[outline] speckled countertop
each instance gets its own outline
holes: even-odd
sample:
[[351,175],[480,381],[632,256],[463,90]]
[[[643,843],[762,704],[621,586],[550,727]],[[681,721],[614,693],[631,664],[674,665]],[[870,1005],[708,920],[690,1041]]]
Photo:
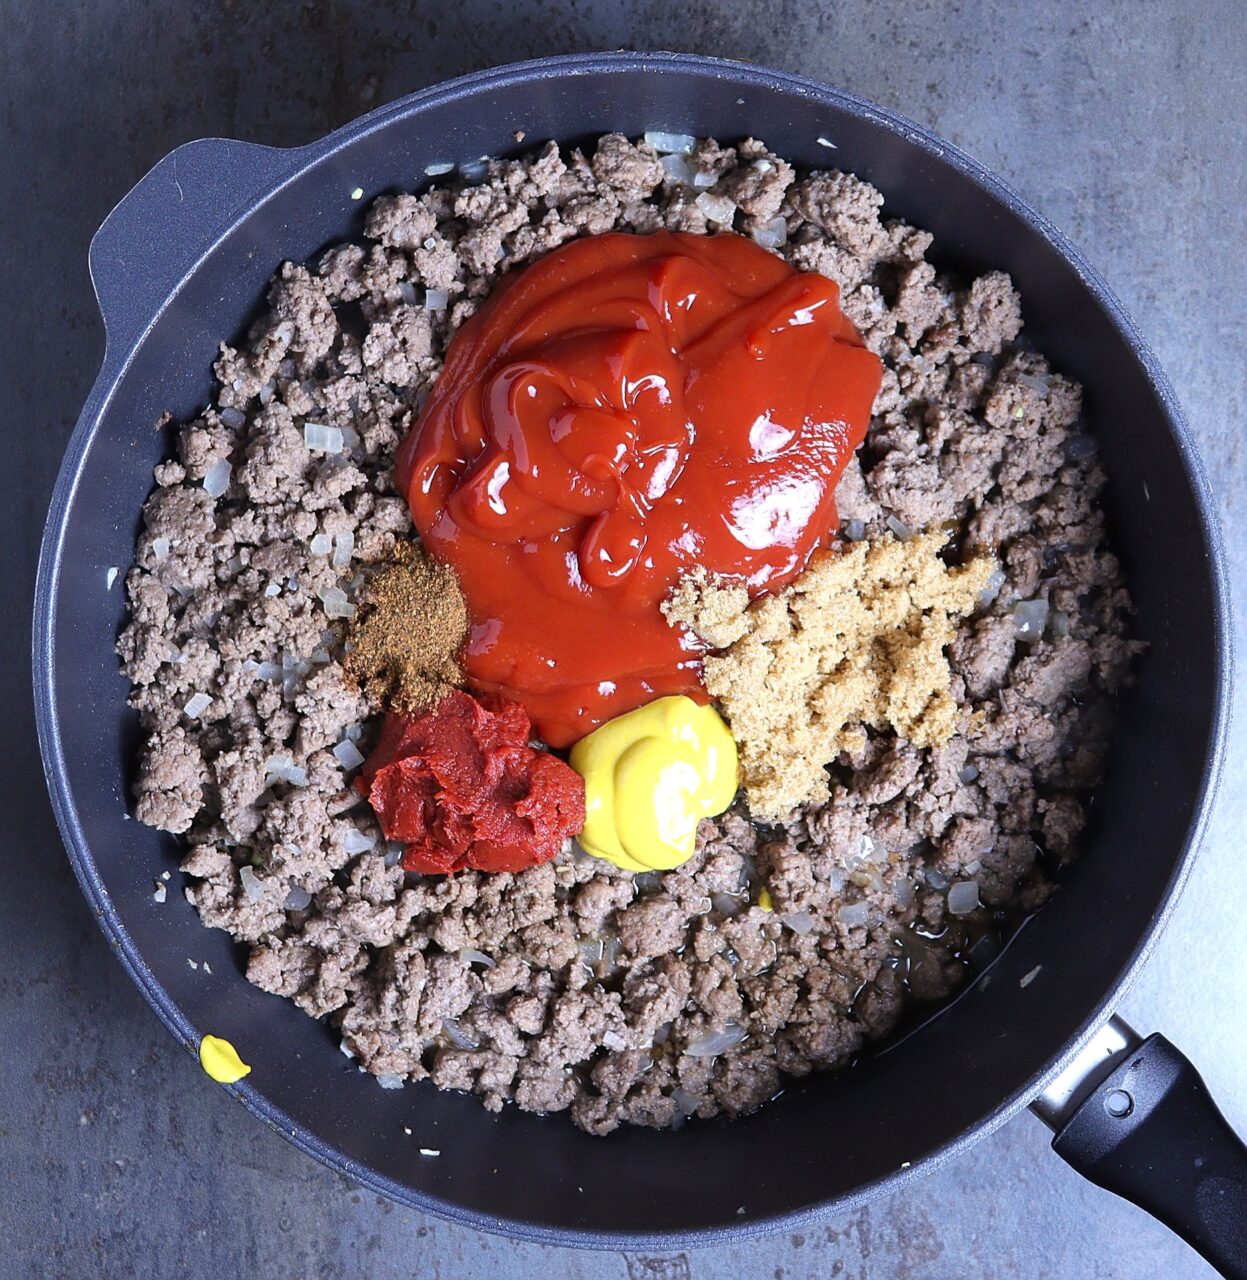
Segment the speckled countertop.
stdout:
[[[85,264],[88,238],[114,201],[177,142],[214,133],[285,145],[310,140],[374,105],[439,79],[500,61],[580,49],[663,46],[743,58],[816,76],[918,119],[995,169],[1068,232],[1102,270],[1160,356],[1179,392],[1207,461],[1229,547],[1240,653],[1247,579],[1247,457],[1243,449],[1247,234],[1241,190],[1247,114],[1247,9],[1223,3],[905,0],[555,2],[464,0],[448,8],[403,0],[312,0],[282,5],[226,0],[194,4],[0,1],[1,185],[0,423],[6,451],[0,520],[7,630],[1,676],[8,731],[3,787],[0,1003],[0,1277],[221,1277],[605,1277],[634,1280],[818,1277],[1204,1277],[1212,1271],[1143,1213],[1083,1182],[1047,1150],[1047,1132],[1025,1114],[926,1181],[848,1217],[746,1244],[662,1256],[595,1254],[505,1242],[394,1206],[332,1174],[254,1122],[180,1052],[111,956],[76,889],[44,796],[29,689],[29,608],[40,529],[56,466],[103,347]],[[1247,814],[1247,698],[1240,687],[1227,777],[1205,850],[1174,920],[1123,1010],[1141,1030],[1162,1029],[1196,1061],[1230,1121],[1247,1132],[1247,951],[1241,941]]]

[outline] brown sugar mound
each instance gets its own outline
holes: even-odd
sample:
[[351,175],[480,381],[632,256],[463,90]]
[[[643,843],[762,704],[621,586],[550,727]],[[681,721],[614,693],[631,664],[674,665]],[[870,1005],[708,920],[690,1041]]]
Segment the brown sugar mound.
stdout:
[[372,577],[364,592],[361,611],[350,633],[350,645],[344,663],[346,674],[362,687],[373,703],[391,704],[400,711],[418,713],[434,706],[448,689],[461,685],[464,677],[457,661],[469,628],[466,604],[452,569],[427,557],[419,547],[400,543],[395,560]]
[[785,591],[749,604],[743,587],[713,583],[703,574],[684,578],[663,610],[671,624],[685,626],[720,651],[704,659],[704,685],[728,718],[737,745],[749,809],[757,819],[781,819],[799,804],[826,800],[825,766],[843,751],[855,756],[864,744],[864,726],[888,727],[921,748],[944,744],[958,728],[959,709],[950,692],[951,672],[943,649],[954,637],[954,620],[974,610],[997,565],[987,556],[950,569],[939,556],[947,535],[937,531],[900,542],[888,534],[876,541],[851,544],[843,554],[823,553]]

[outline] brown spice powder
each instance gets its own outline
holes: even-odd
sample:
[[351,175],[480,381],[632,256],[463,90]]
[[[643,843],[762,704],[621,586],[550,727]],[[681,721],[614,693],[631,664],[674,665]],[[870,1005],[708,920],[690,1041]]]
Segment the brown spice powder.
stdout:
[[703,573],[684,578],[663,610],[672,625],[684,625],[720,651],[704,659],[704,684],[728,719],[739,750],[743,783],[752,815],[762,819],[779,820],[799,804],[823,800],[828,789],[824,767],[843,751],[853,755],[865,744],[864,726],[891,728],[921,748],[942,744],[957,731],[960,712],[950,693],[951,672],[943,648],[953,639],[955,619],[974,610],[997,564],[985,556],[951,569],[939,557],[947,535],[936,531],[902,542],[888,536],[816,558],[785,592],[749,604],[743,587],[713,583]]
[[458,657],[467,635],[469,621],[466,605],[456,577],[450,567],[430,559],[418,545],[400,543],[394,561],[370,578],[362,597],[362,606],[349,634],[350,645],[344,664],[346,674],[359,684],[373,702],[393,705],[396,709],[415,714],[435,706],[445,692],[464,683]]

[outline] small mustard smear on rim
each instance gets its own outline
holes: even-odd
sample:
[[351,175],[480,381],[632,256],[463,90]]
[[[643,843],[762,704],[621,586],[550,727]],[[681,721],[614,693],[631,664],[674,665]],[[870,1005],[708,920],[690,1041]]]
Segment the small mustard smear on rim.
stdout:
[[723,719],[712,706],[703,706],[682,695],[664,697],[611,720],[578,742],[571,750],[570,764],[585,779],[586,823],[577,840],[586,851],[629,871],[670,870],[688,860],[694,854],[698,822],[728,809],[739,785],[736,745]]
[[199,1058],[202,1068],[213,1080],[225,1084],[236,1083],[250,1073],[252,1069],[249,1065],[243,1062],[234,1046],[228,1040],[211,1035],[204,1035],[199,1046]]

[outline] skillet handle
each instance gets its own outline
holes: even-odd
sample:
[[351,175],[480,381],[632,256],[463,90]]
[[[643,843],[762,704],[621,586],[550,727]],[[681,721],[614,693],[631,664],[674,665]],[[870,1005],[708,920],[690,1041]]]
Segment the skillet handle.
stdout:
[[1180,1235],[1229,1280],[1247,1280],[1247,1148],[1226,1123],[1193,1064],[1163,1036],[1154,1033],[1135,1048],[1091,1091],[1055,1135],[1052,1146],[1063,1159],[1090,1180],[1140,1206]]
[[89,257],[91,277],[107,334],[105,365],[112,358],[123,358],[193,267],[255,201],[296,169],[299,152],[216,138],[188,142],[166,155],[115,206],[92,239]]

